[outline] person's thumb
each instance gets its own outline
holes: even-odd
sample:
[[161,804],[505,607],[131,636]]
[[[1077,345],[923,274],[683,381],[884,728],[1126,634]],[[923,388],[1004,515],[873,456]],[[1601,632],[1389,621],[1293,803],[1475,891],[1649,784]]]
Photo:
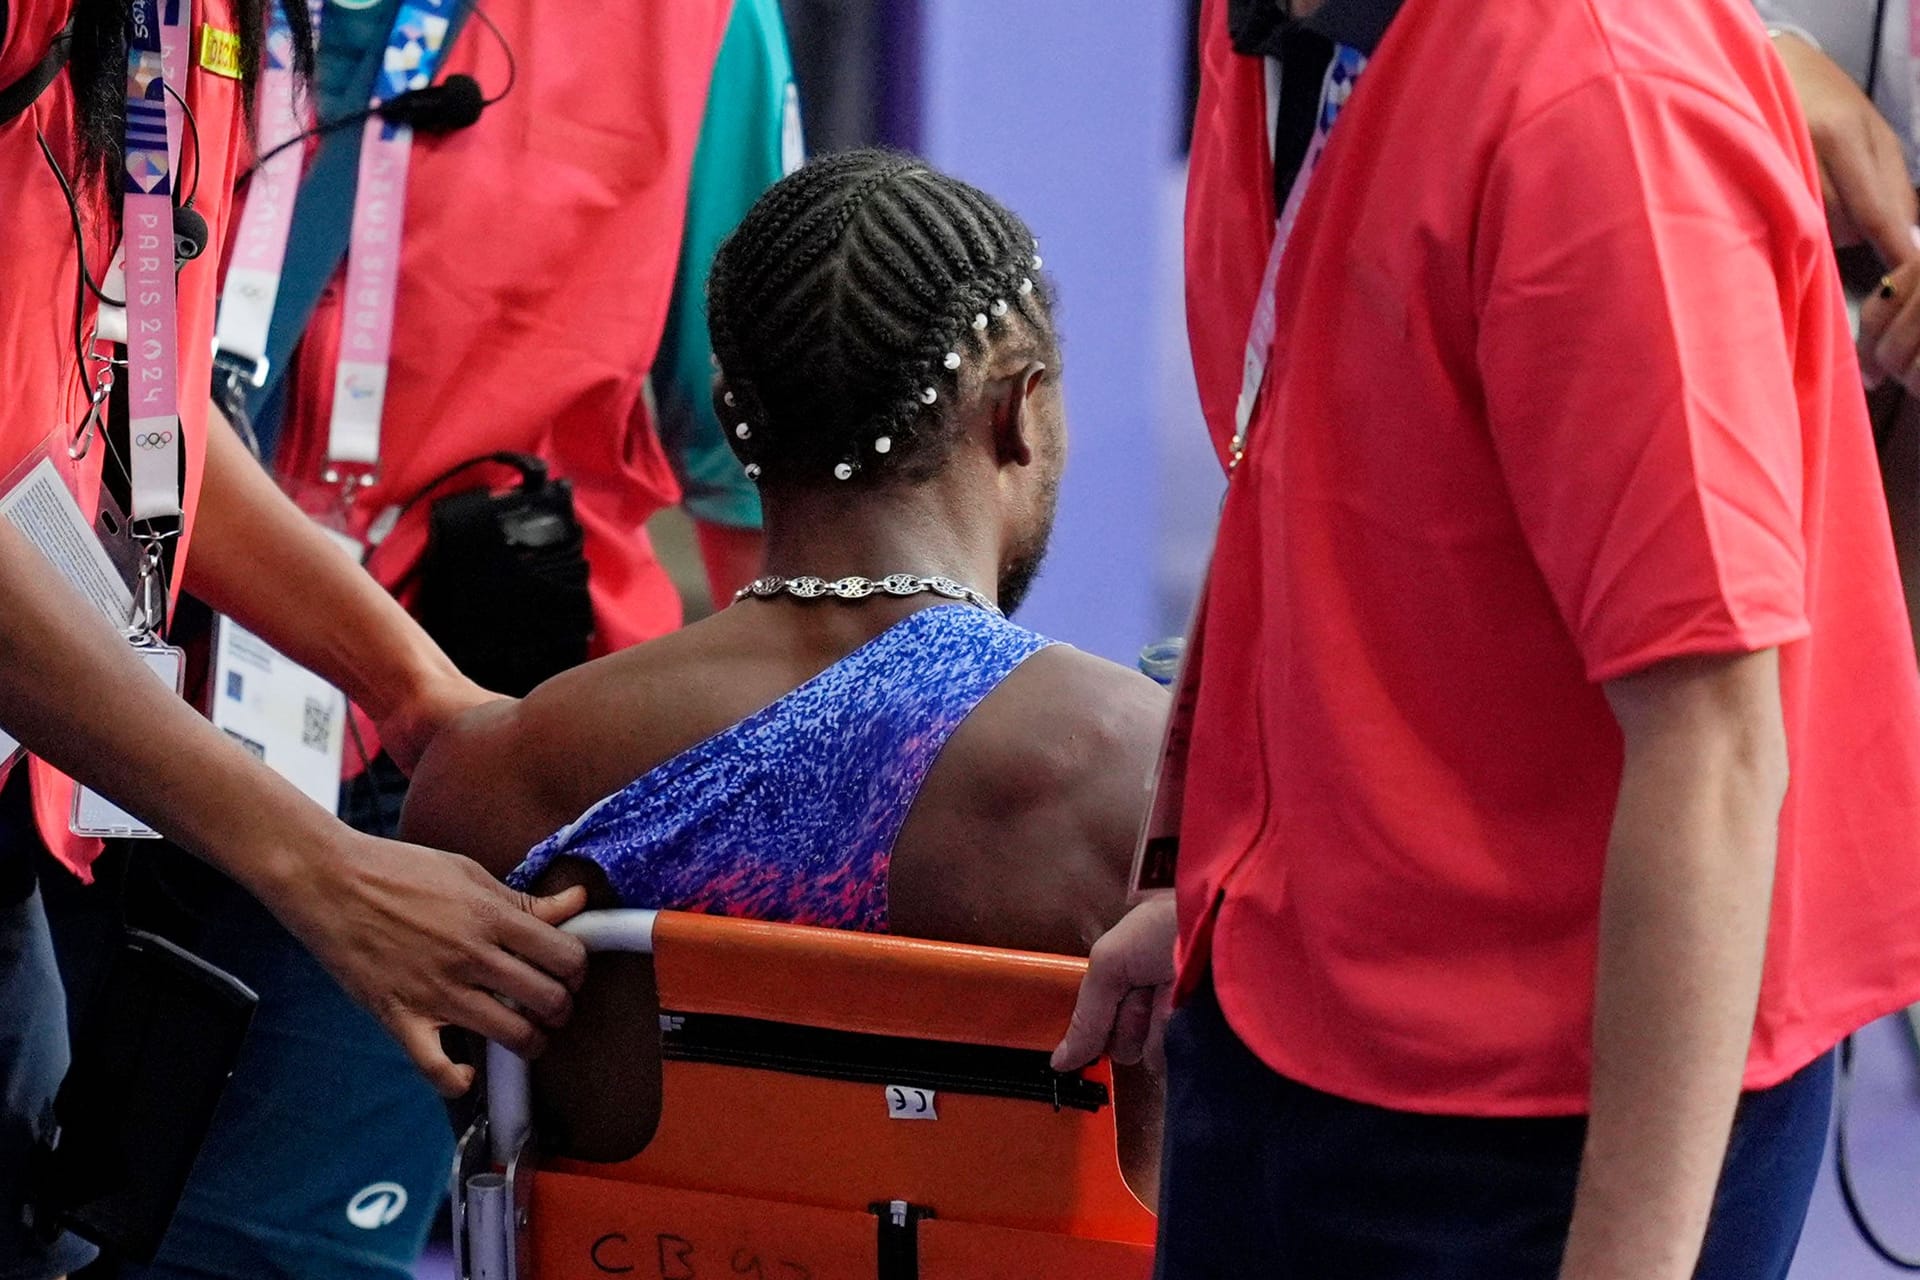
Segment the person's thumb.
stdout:
[[527,899],[529,912],[538,920],[551,926],[556,926],[579,914],[588,905],[588,892],[583,886],[574,886],[556,894],[544,897],[531,897]]
[[1091,964],[1079,991],[1066,1034],[1052,1055],[1051,1064],[1056,1071],[1076,1070],[1097,1059],[1105,1050],[1111,1038],[1119,1008],[1130,990],[1122,965],[1103,963],[1099,956]]
[[446,1054],[438,1028],[426,1019],[410,1014],[401,1016],[390,1029],[416,1067],[439,1094],[447,1098],[456,1098],[464,1095],[472,1086],[476,1070],[470,1065],[457,1064]]

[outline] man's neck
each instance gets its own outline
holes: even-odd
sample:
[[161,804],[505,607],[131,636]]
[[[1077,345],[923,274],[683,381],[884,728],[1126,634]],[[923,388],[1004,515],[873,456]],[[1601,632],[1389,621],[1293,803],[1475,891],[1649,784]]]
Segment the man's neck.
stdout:
[[862,495],[854,504],[838,494],[787,494],[766,502],[765,573],[783,578],[810,575],[831,580],[846,576],[878,578],[893,574],[949,576],[993,598],[997,587],[999,552],[996,534],[979,520],[978,507],[956,509],[934,485],[883,490]]
[[1303,19],[1309,17],[1323,6],[1324,0],[1291,0],[1289,7],[1291,16],[1297,19]]

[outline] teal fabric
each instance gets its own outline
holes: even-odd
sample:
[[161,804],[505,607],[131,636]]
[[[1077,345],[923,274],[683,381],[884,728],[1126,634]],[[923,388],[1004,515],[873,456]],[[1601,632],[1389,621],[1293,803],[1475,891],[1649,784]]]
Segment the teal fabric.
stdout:
[[799,162],[801,152],[791,58],[778,0],[737,0],[718,57],[692,173],[682,252],[674,295],[654,374],[659,436],[683,489],[685,508],[699,520],[739,528],[759,528],[760,510],[757,488],[745,478],[711,406],[711,349],[706,317],[705,284],[716,251],[758,197]]

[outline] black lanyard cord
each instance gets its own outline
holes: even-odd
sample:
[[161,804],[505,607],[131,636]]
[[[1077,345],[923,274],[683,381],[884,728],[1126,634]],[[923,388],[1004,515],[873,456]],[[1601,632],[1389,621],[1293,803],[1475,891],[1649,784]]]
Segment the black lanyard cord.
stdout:
[[1879,80],[1880,65],[1884,47],[1884,31],[1889,11],[1889,0],[1877,0],[1875,15],[1870,37],[1870,52],[1865,89],[1866,97],[1874,99]]

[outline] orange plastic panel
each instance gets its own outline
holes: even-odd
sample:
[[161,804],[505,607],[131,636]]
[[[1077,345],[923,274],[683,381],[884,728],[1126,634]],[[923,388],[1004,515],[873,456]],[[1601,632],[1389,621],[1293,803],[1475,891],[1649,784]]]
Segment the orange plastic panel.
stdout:
[[655,931],[656,972],[663,1008],[763,1019],[847,1031],[1051,1051],[1065,1031],[1086,962],[1070,958],[684,913],[661,913]]
[[[1156,1223],[1119,1176],[1112,1107],[1091,1114],[1032,1102],[940,1092],[932,1119],[891,1119],[885,1084],[838,1081],[672,1059],[661,1064],[661,1125],[646,1151],[614,1166],[555,1160],[535,1178],[536,1280],[619,1275],[675,1280],[746,1276],[756,1280],[871,1280],[875,1261],[873,1203],[905,1200],[937,1215],[922,1228],[928,1280],[1124,1280],[1146,1275]],[[662,1008],[927,1040],[1048,1051],[1067,1025],[1085,962],[1064,958],[705,916],[662,913],[655,930],[655,968]]]
[[535,1177],[532,1205],[532,1280],[606,1280],[610,1276],[628,1276],[640,1280],[875,1280],[877,1221],[873,1216],[688,1191],[638,1187],[541,1170]]
[[1081,1239],[931,1219],[919,1223],[920,1280],[1148,1280],[1154,1270],[1152,1245]]
[[951,1219],[1146,1244],[1153,1240],[1155,1219],[1128,1190],[1119,1173],[1111,1108],[1092,1114],[1030,1102],[942,1093],[936,1099],[937,1120],[890,1120],[882,1085],[823,1080],[708,1064],[664,1063],[662,1120],[655,1139],[638,1158],[614,1166],[555,1161],[550,1167],[599,1178],[810,1204],[859,1213],[875,1202],[904,1199]]

